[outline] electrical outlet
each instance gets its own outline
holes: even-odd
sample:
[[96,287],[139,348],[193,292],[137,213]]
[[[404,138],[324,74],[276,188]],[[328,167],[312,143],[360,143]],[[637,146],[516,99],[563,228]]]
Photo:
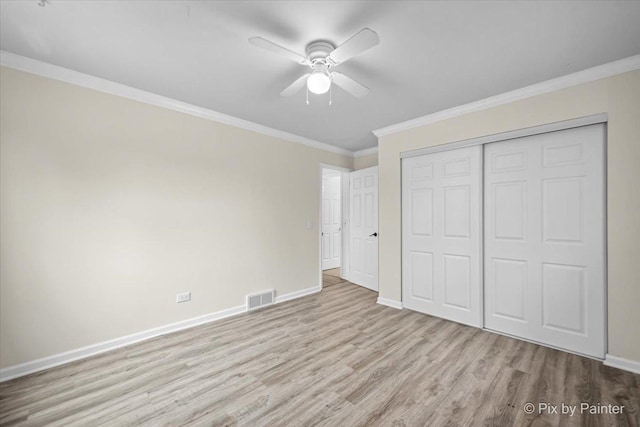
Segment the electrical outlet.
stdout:
[[183,292],[185,293],[180,293],[176,294],[176,302],[179,303],[183,302],[187,302],[191,300],[191,292]]

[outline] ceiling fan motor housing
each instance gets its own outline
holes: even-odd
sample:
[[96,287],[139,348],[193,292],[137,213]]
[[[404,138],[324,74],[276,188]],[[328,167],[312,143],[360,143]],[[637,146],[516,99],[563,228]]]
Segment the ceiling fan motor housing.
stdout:
[[307,57],[312,63],[317,60],[326,60],[327,56],[336,48],[332,44],[326,41],[318,40],[320,41],[315,41],[307,45],[306,50]]

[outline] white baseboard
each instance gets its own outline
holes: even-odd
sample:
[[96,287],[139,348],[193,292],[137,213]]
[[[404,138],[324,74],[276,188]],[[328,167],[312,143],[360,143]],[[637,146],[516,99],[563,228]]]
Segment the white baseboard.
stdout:
[[275,301],[276,304],[288,301],[294,299],[313,294],[321,291],[323,287],[319,286],[313,287],[294,292],[286,294],[280,296],[276,296]]
[[394,300],[381,297],[377,297],[377,303],[383,305],[397,309],[402,309],[403,307],[402,302]]
[[[189,319],[150,329],[133,334],[91,345],[5,368],[0,370],[0,383],[5,381],[68,363],[126,346],[159,336],[219,320],[246,312],[246,304]],[[275,297],[275,304],[280,303],[315,293],[321,291],[321,287],[317,286]]]
[[636,374],[640,374],[640,362],[638,361],[627,359],[620,357],[611,355],[606,353],[605,359],[603,363],[608,366],[613,367],[631,372]]

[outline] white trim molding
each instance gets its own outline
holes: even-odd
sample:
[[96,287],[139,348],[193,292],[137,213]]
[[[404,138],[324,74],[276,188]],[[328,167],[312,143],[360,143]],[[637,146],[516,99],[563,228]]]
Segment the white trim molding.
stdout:
[[608,366],[620,369],[631,372],[636,374],[640,374],[640,361],[631,360],[609,354],[606,354],[605,359],[603,363]]
[[379,296],[377,299],[377,304],[378,304],[386,306],[397,309],[403,309],[403,307],[402,302],[390,299],[384,298]]
[[48,78],[76,85],[101,92],[176,111],[197,117],[217,122],[303,145],[317,149],[344,155],[353,158],[354,153],[348,150],[325,143],[228,115],[149,92],[72,70],[26,57],[2,50],[0,50],[0,65]]
[[378,153],[378,148],[377,146],[365,149],[354,152],[354,158],[357,158]]
[[544,94],[632,71],[640,69],[640,54],[598,66],[574,73],[528,86],[477,101],[451,108],[379,129],[372,131],[378,138],[429,124],[502,105],[527,98]]
[[324,163],[320,162],[322,163],[319,163],[321,169],[330,169],[342,172],[348,173],[353,171],[353,169],[351,168],[333,165],[332,164]]
[[[89,357],[156,337],[212,322],[240,314],[246,313],[246,305],[242,305],[226,309],[147,330],[110,340],[31,361],[22,364],[0,369],[0,382],[6,381]],[[295,299],[321,291],[320,285],[279,296],[275,300],[276,304]]]
[[320,286],[316,286],[304,289],[290,293],[279,296],[276,296],[275,301],[276,304],[299,298],[316,293],[321,292],[323,288]]

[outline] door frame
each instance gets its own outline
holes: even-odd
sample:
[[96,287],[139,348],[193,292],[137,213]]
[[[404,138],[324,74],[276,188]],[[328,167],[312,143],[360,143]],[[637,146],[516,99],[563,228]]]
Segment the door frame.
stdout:
[[400,159],[456,149],[472,146],[514,139],[522,137],[535,135],[579,127],[608,122],[608,113],[598,114],[541,125],[474,138],[413,150],[405,151],[400,153]]
[[[400,164],[400,170],[402,170],[402,159],[478,145],[510,140],[522,137],[536,135],[596,124],[604,124],[608,130],[608,113],[602,113],[555,122],[479,137],[423,148],[401,152],[399,156]],[[603,300],[604,310],[604,352],[606,357],[608,352],[608,243],[608,133],[605,129],[604,141],[603,170],[603,215],[605,224],[603,228],[604,260],[603,272],[604,296]],[[481,260],[482,264],[481,289],[481,294],[484,302],[485,279],[484,274],[484,226],[481,230]],[[601,361],[602,359],[560,348],[550,345],[515,336],[514,338],[589,358]],[[486,328],[484,320],[484,306],[482,306],[482,324],[480,328],[486,331],[507,336],[512,336],[505,333]],[[484,191],[480,207],[482,215],[484,211]],[[402,228],[402,202],[400,206],[401,230]],[[482,164],[484,165],[484,148],[481,157]],[[401,285],[401,304],[404,298]],[[400,193],[402,198],[402,182],[401,180]],[[480,217],[483,224],[484,224],[484,216]],[[480,180],[484,181],[484,172]],[[403,253],[401,249],[401,265]],[[403,272],[401,267],[401,280]]]
[[329,169],[341,172],[341,222],[342,224],[341,243],[340,277],[345,280],[349,280],[348,261],[349,248],[348,244],[349,240],[349,229],[348,225],[349,217],[349,197],[350,193],[349,188],[349,174],[353,169],[348,168],[325,163],[319,163],[318,175],[319,177],[318,198],[319,204],[317,225],[318,253],[318,278],[320,288],[323,288],[322,251],[322,199],[323,169]]

